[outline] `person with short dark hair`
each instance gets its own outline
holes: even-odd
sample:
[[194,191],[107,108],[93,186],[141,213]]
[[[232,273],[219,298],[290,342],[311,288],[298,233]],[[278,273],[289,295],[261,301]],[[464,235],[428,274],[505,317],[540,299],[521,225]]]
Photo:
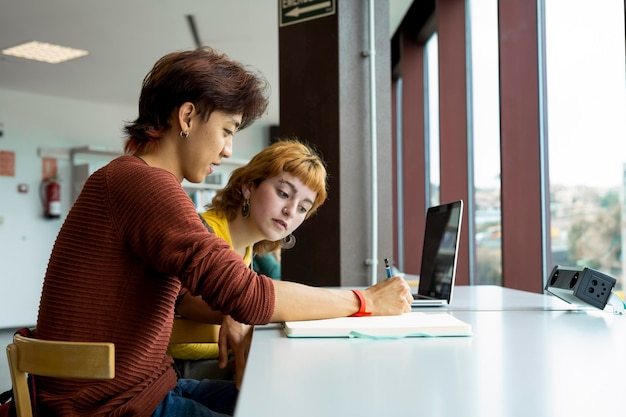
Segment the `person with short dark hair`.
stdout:
[[337,289],[314,288],[292,282],[274,281],[251,270],[226,242],[208,231],[181,185],[184,179],[196,183],[203,181],[224,158],[231,157],[234,133],[251,124],[263,114],[269,101],[267,83],[262,76],[213,49],[205,47],[193,50],[170,53],[158,60],[143,82],[137,120],[126,125],[126,155],[116,158],[90,176],[63,223],[51,252],[41,294],[36,331],[37,338],[51,340],[112,342],[115,346],[115,379],[88,381],[38,377],[38,403],[53,415],[74,416],[220,416],[233,414],[238,391],[234,381],[222,381],[178,379],[166,352],[180,288],[201,296],[211,309],[224,315],[222,329],[224,349],[237,347],[248,335],[239,333],[236,322],[252,325],[289,320],[317,319],[351,315],[355,313],[379,315],[400,314],[410,310],[411,297],[408,285],[399,277],[383,281],[358,293]]

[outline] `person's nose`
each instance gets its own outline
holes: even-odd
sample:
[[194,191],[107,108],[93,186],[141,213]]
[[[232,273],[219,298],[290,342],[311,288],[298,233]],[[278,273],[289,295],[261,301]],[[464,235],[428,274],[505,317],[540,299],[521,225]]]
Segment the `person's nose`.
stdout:
[[295,203],[289,203],[285,205],[282,211],[285,216],[288,217],[292,217],[293,210],[295,209]]
[[222,151],[222,157],[226,158],[230,158],[232,155],[232,137],[229,137],[226,141],[224,147]]

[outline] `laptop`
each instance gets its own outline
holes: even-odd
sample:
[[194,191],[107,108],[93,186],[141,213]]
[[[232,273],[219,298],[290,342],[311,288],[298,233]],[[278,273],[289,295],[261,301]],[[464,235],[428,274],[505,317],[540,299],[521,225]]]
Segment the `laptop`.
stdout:
[[455,281],[459,241],[462,219],[463,201],[459,200],[449,203],[431,207],[427,211],[418,290],[413,295],[412,307],[433,307],[450,305]]

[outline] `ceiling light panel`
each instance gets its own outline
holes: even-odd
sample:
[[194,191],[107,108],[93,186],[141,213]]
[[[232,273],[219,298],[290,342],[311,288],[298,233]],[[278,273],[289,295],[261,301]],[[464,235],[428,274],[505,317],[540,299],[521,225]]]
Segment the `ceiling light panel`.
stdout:
[[37,41],[33,41],[2,50],[2,54],[28,59],[35,60],[43,62],[56,64],[87,55],[89,51],[81,50]]

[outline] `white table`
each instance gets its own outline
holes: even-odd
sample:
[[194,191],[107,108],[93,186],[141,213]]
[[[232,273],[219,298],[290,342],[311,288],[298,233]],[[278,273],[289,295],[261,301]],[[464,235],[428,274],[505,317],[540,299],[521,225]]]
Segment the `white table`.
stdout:
[[236,413],[236,417],[319,416],[444,416],[552,417],[625,415],[626,409],[626,317],[599,310],[577,311],[538,309],[545,302],[551,305],[553,297],[496,287],[458,287],[449,312],[472,325],[474,336],[466,338],[415,338],[394,340],[338,339],[287,339],[277,325],[261,326],[256,329]]
[[[583,307],[566,302],[557,297],[547,294],[541,294],[518,290],[505,288],[493,285],[485,285],[481,286],[458,286],[454,288],[450,305],[444,309],[451,310],[484,311],[510,311],[514,310],[525,311],[536,311],[553,310],[557,311],[566,310],[586,310],[597,311],[597,309],[591,306]],[[433,310],[431,308],[420,308],[419,311]]]

